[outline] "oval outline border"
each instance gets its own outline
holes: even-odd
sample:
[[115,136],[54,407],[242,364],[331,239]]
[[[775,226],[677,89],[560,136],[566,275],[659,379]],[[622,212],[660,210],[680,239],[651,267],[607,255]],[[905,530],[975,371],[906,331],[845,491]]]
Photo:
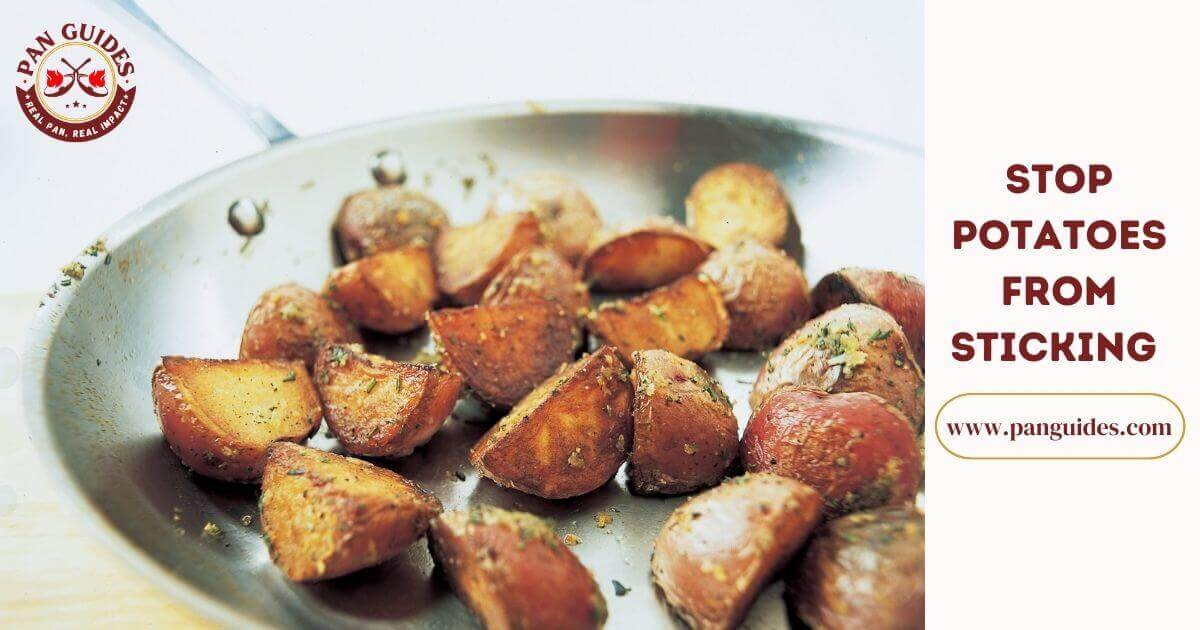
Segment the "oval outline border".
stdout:
[[[944,451],[957,458],[970,461],[990,460],[997,461],[1101,461],[1109,460],[1126,461],[1151,461],[1164,458],[1174,452],[1182,443],[1187,433],[1187,424],[1186,417],[1182,409],[1172,398],[1158,392],[964,392],[955,395],[948,399],[940,406],[935,418],[934,427],[934,435]],[[959,454],[947,446],[940,434],[940,417],[947,406],[953,401],[969,396],[1143,396],[1160,398],[1170,403],[1177,411],[1181,420],[1182,430],[1176,443],[1169,450],[1154,456],[980,456],[968,456]]]

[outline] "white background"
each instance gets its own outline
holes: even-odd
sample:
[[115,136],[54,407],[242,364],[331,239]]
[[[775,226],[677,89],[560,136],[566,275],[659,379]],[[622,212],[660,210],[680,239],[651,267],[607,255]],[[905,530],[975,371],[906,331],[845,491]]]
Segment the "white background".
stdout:
[[[922,142],[922,19],[919,1],[830,3],[821,1],[732,3],[660,2],[404,2],[338,3],[336,10],[292,2],[175,2],[148,0],[142,4],[164,29],[249,99],[263,104],[300,136],[414,112],[467,105],[561,98],[629,98],[730,106],[779,113],[862,130],[916,146]],[[81,144],[62,143],[41,135],[21,116],[16,101],[0,107],[0,214],[0,292],[44,289],[57,275],[57,269],[121,215],[179,183],[263,147],[261,141],[121,11],[105,4],[70,1],[25,4],[0,21],[0,59],[11,58],[12,66],[32,36],[69,19],[109,24],[135,56],[139,89],[131,116],[106,138]]]
[[[289,4],[147,2],[150,12],[203,60],[302,135],[435,107],[562,97],[633,97],[747,107],[843,125],[927,147],[928,406],[932,411],[958,391],[1069,390],[1157,391],[1172,396],[1188,414],[1195,402],[1196,294],[1190,279],[1197,262],[1195,169],[1198,123],[1196,16],[1173,3],[1131,3],[1124,9],[1100,8],[1099,3],[1013,0],[992,4],[929,0],[924,27],[919,2],[654,3],[606,2],[584,9],[508,3],[465,9],[453,3],[382,3],[316,11]],[[1199,559],[1196,451],[1188,438],[1170,457],[1152,462],[969,462],[953,459],[934,444],[928,450],[928,608],[930,627],[1195,627],[1194,569]],[[9,8],[0,24],[0,51],[13,62],[30,36],[67,19],[105,21],[136,55],[140,90],[131,118],[107,138],[78,146],[52,141],[30,127],[13,102],[0,108],[0,292],[42,288],[71,255],[126,211],[186,178],[259,149],[262,143],[127,20],[88,3],[71,1]],[[1068,214],[1167,220],[1169,244],[1165,251],[1061,254],[955,253],[948,244],[953,217],[1055,216]],[[947,338],[957,329],[1151,329],[1159,340],[1159,354],[1150,364],[994,365],[949,363]],[[1115,308],[1001,309],[997,276],[1033,272],[1119,274]],[[1114,184],[1092,199],[1014,197],[1003,189],[1003,168],[1012,161],[1105,161],[1114,167]],[[928,125],[922,127],[922,80]]]
[[[950,395],[966,391],[1158,391],[1173,397],[1194,421],[1196,400],[1197,294],[1191,287],[1198,260],[1195,175],[1200,105],[1194,66],[1200,55],[1195,4],[1013,1],[989,4],[933,0],[926,3],[926,136],[927,398],[931,416]],[[927,511],[928,622],[930,627],[1063,628],[1197,627],[1195,566],[1200,558],[1196,426],[1176,451],[1163,460],[1120,462],[990,462],[955,460],[933,442],[927,446]],[[1168,244],[1164,250],[1061,253],[955,252],[950,244],[953,218],[1058,218],[1067,217],[1160,218],[1167,222]],[[1158,356],[1146,364],[962,364],[949,360],[949,335],[956,330],[1149,330],[1158,338]],[[1000,275],[1026,273],[1118,275],[1116,307],[1005,308],[1000,305]],[[1005,190],[1005,169],[1010,162],[1106,162],[1113,167],[1113,183],[1092,197],[1012,195]]]

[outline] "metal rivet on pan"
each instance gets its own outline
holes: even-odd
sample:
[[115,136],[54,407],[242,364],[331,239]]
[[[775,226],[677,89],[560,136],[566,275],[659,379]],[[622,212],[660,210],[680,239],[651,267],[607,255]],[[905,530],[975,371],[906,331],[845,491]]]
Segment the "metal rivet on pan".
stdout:
[[371,174],[379,185],[403,184],[407,178],[407,174],[401,156],[398,152],[390,150],[383,150],[372,156],[370,163]]
[[259,234],[265,227],[265,223],[262,206],[249,198],[243,197],[236,200],[228,209],[228,222],[239,235],[249,237]]

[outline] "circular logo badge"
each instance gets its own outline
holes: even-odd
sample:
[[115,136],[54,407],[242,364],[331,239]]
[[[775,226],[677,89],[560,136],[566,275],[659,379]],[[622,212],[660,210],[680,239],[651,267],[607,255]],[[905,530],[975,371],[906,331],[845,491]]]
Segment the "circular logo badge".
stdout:
[[16,89],[18,102],[27,119],[44,134],[61,141],[78,142],[97,139],[111,132],[128,116],[136,91],[134,80],[135,68],[131,55],[121,44],[118,38],[102,27],[81,23],[66,23],[56,31],[47,30],[35,37],[26,47],[16,67]]

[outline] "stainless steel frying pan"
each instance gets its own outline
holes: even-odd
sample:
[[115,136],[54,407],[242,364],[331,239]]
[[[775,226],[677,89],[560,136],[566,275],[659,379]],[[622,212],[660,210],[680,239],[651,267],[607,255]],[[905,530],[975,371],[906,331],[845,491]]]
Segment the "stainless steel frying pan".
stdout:
[[[800,230],[793,228],[787,248],[802,259],[811,282],[841,265],[878,266],[922,275],[922,159],[913,151],[819,125],[755,114],[691,106],[621,102],[575,102],[478,108],[404,118],[296,140],[279,125],[272,148],[187,182],[130,214],[103,234],[108,252],[82,253],[78,259],[87,269],[82,279],[63,277],[37,313],[26,352],[25,410],[34,438],[67,493],[79,501],[88,527],[138,569],[205,614],[230,625],[459,627],[473,623],[467,611],[433,572],[424,543],[383,566],[316,586],[298,586],[285,581],[271,564],[258,530],[256,490],[190,476],[163,442],[150,399],[150,373],[162,354],[235,357],[244,318],[261,290],[290,280],[317,288],[337,261],[330,235],[331,220],[345,194],[376,184],[367,166],[381,149],[398,153],[409,184],[428,191],[461,223],[478,217],[486,200],[506,177],[539,169],[562,170],[582,183],[607,221],[658,213],[680,217],[686,190],[702,171],[722,161],[753,161],[776,171],[792,202]],[[669,627],[671,617],[655,596],[648,574],[649,545],[668,513],[683,500],[634,498],[625,491],[623,470],[609,485],[576,500],[553,502],[507,491],[476,475],[465,459],[470,445],[486,430],[486,414],[464,402],[441,432],[415,455],[388,465],[436,494],[450,510],[476,501],[521,509],[553,519],[561,533],[574,532],[584,541],[574,549],[595,575],[608,601],[611,627]],[[743,427],[748,415],[747,394],[762,359],[754,354],[717,352],[703,360],[730,394]],[[232,203],[245,197],[265,208],[265,230],[249,240],[232,229],[226,215]],[[748,622],[756,628],[787,625],[778,582],[761,595]],[[424,334],[368,340],[375,350],[399,358],[410,357],[428,344]],[[592,519],[598,511],[614,516],[614,523],[600,530]],[[208,521],[226,532],[220,540],[201,535]],[[314,445],[336,450],[336,442],[319,434]],[[630,587],[628,594],[616,597],[611,579]]]

